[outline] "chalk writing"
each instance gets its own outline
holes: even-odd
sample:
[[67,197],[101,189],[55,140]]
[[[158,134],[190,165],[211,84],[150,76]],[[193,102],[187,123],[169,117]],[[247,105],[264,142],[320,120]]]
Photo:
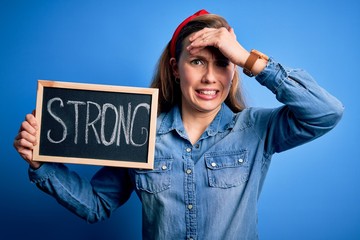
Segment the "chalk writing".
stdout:
[[[73,140],[74,144],[78,144],[79,120],[79,115],[82,111],[82,106],[86,105],[85,112],[86,119],[85,126],[85,137],[84,141],[87,145],[89,141],[89,131],[92,131],[93,134],[97,143],[107,146],[114,144],[116,140],[116,145],[120,146],[120,139],[121,131],[124,135],[126,145],[139,146],[144,146],[147,142],[149,129],[145,127],[141,127],[141,134],[144,135],[144,142],[135,142],[133,138],[134,123],[137,119],[137,114],[140,108],[144,108],[149,115],[151,106],[147,103],[138,103],[132,111],[132,104],[128,103],[126,116],[124,113],[124,108],[121,104],[117,107],[110,103],[106,103],[101,106],[100,104],[90,101],[85,102],[79,101],[68,100],[65,105],[73,106],[74,112],[74,124],[70,124],[75,127]],[[68,137],[68,127],[63,119],[58,115],[57,115],[53,109],[53,104],[58,104],[61,109],[65,107],[63,100],[59,97],[54,97],[47,102],[47,111],[54,120],[59,123],[62,130],[62,135],[60,139],[56,140],[51,135],[52,129],[47,130],[47,139],[52,143],[58,144],[64,141]],[[106,121],[107,111],[112,111],[115,117],[115,121],[112,121],[113,126],[109,126],[110,123]],[[112,129],[110,138],[106,139],[105,129],[110,129]],[[90,110],[91,106],[95,106],[96,112]],[[100,130],[95,126],[100,120]]]

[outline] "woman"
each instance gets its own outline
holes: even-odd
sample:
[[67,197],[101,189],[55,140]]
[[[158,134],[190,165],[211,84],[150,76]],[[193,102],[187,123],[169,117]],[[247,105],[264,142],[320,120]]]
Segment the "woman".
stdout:
[[[179,25],[159,61],[158,68],[152,83],[152,87],[160,88],[159,109],[154,166],[154,170],[129,169],[109,167],[103,167],[94,176],[90,182],[86,181],[62,164],[32,162],[32,150],[37,141],[35,137],[37,124],[33,114],[27,115],[13,144],[19,153],[30,165],[29,172],[30,178],[40,189],[54,197],[59,203],[89,222],[95,222],[109,217],[114,210],[126,202],[134,190],[143,204],[143,239],[257,239],[257,201],[273,154],[292,148],[317,138],[333,128],[341,118],[343,110],[341,103],[318,85],[309,74],[301,70],[285,68],[274,60],[257,51],[247,52],[237,40],[233,30],[222,17],[201,10],[188,18]],[[256,80],[273,92],[283,106],[275,109],[245,108],[239,87],[238,66],[249,76],[256,76]]]

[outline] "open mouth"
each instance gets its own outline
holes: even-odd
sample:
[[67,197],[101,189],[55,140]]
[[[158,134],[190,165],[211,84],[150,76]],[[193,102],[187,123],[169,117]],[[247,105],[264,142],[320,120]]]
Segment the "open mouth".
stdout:
[[198,93],[202,95],[212,96],[216,95],[218,91],[214,90],[197,90]]
[[196,92],[202,95],[213,96],[217,94],[219,92],[216,90],[197,90]]
[[199,90],[196,90],[197,96],[202,99],[205,100],[212,100],[216,98],[217,98],[218,94],[219,94],[219,90],[207,89],[203,89]]

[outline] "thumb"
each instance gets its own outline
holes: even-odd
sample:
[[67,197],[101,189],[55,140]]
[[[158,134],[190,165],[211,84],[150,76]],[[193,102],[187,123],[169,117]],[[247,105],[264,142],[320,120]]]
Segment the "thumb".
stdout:
[[236,39],[236,35],[234,29],[230,27],[229,30],[230,34]]

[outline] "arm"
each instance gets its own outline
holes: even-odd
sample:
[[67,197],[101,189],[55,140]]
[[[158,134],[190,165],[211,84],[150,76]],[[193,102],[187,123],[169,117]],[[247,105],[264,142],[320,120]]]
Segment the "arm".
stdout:
[[36,120],[33,114],[28,114],[25,120],[22,124],[19,132],[14,141],[14,146],[22,158],[30,164],[29,173],[30,180],[34,183],[43,191],[51,195],[62,205],[74,213],[90,222],[95,222],[109,217],[112,211],[127,201],[133,190],[127,170],[122,168],[115,168],[105,167],[101,169],[94,176],[91,182],[82,178],[76,173],[70,170],[63,164],[32,162],[33,147],[37,144],[36,133],[38,129]]
[[[277,100],[286,106],[273,110],[270,115],[262,116],[255,116],[256,121],[267,121],[264,126],[267,126],[266,151],[271,154],[275,152],[279,152],[304,143],[322,135],[334,127],[341,117],[343,112],[343,106],[336,98],[332,96],[317,84],[309,74],[302,70],[290,69],[286,69],[271,59],[268,61],[259,58],[252,67],[251,72],[255,75],[258,82],[272,91],[276,96]],[[192,35],[189,39],[190,43],[186,49],[193,54],[205,47],[210,46],[218,48],[222,53],[226,57],[233,63],[243,68],[250,54],[236,39],[236,36],[232,28],[228,29],[224,28],[205,28]]]
[[312,77],[305,70],[285,68],[274,60],[270,59],[266,68],[256,76],[256,80],[274,93],[278,101],[284,104],[282,107],[275,109],[265,118],[256,115],[256,119],[267,119],[267,133],[265,149],[268,153],[280,152],[307,142],[321,136],[332,129],[338,123],[342,116],[344,108],[340,101],[318,85]]
[[104,219],[109,218],[112,212],[128,200],[132,192],[132,185],[127,174],[127,170],[123,168],[119,168],[103,167],[96,173],[90,182],[79,176],[76,172],[70,171],[64,164],[44,163],[38,170],[29,169],[29,175],[31,182],[35,183],[39,189],[52,196],[63,206],[72,212],[90,223],[94,223]]

